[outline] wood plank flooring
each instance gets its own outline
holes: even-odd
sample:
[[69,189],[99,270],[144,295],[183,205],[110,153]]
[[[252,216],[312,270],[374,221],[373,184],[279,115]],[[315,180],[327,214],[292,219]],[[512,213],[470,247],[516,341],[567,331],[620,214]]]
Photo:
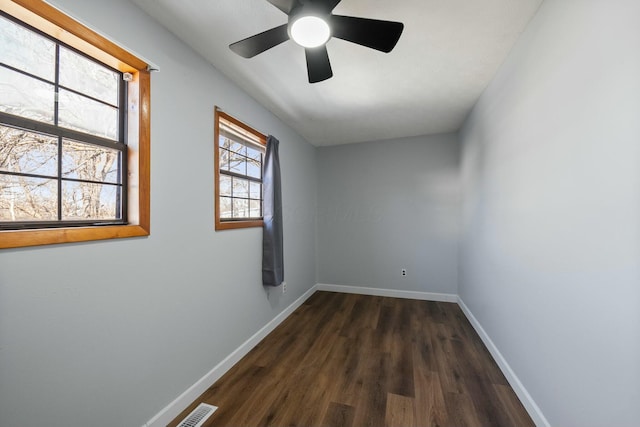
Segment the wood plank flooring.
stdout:
[[535,426],[498,367],[457,304],[323,292],[317,292],[168,426],[175,427],[200,401],[220,407],[204,426],[340,426],[405,427],[417,426],[462,427],[526,427]]

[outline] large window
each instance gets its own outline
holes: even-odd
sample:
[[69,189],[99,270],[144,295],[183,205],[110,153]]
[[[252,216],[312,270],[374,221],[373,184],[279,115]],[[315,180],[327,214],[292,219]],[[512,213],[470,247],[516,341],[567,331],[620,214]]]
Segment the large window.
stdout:
[[41,1],[5,1],[0,15],[0,248],[149,235],[149,158],[149,75],[145,63]]
[[0,172],[0,228],[8,229],[92,225],[107,222],[122,224],[126,222],[126,188],[123,184],[126,173],[126,147],[124,135],[126,87],[124,74],[96,61],[53,39],[5,16],[0,15],[0,44],[5,48],[0,51]]
[[262,179],[263,163],[266,141],[266,136],[221,111],[216,109],[215,118],[215,129],[216,151],[215,155],[216,219],[215,224],[217,230],[235,228],[253,227],[262,226],[263,193],[262,188]]

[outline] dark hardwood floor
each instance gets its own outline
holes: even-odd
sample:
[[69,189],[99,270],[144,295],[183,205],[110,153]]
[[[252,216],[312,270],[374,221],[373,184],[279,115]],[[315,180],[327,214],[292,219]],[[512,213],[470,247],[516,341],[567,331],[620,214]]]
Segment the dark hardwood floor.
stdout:
[[174,427],[201,401],[220,407],[203,426],[389,426],[522,427],[535,426],[498,367],[457,304],[323,292],[317,292],[168,426]]

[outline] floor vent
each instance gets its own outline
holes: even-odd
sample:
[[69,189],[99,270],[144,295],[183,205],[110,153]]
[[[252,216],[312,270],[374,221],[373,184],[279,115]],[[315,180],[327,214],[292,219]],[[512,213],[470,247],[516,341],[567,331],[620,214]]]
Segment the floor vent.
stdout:
[[214,406],[203,403],[201,403],[176,427],[201,427],[204,423],[218,408]]

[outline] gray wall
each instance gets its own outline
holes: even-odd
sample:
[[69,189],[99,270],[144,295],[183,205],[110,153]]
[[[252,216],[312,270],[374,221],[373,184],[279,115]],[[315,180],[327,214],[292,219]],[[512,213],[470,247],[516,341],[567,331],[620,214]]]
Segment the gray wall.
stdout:
[[[640,417],[640,195],[640,49],[640,3],[629,0],[547,0],[468,119],[463,130],[463,238],[459,249],[459,147],[455,134],[324,148],[316,150],[126,0],[53,1],[92,27],[157,63],[163,70],[152,77],[152,235],[148,238],[0,251],[0,426],[139,426],[168,404],[316,282],[430,292],[459,293],[553,426],[636,426]],[[287,295],[267,294],[260,284],[260,229],[213,232],[213,109],[214,104],[281,139]],[[246,265],[228,253],[242,250]]]
[[463,143],[464,205],[460,294],[553,426],[569,427],[640,426],[640,48],[640,2],[628,0],[546,0],[470,116],[461,135]]
[[[459,219],[459,145],[455,134],[441,135],[328,147],[318,149],[318,279],[320,283],[400,290],[457,294]],[[400,277],[401,268],[406,268],[408,276]]]
[[[159,65],[162,71],[152,75],[152,200],[151,237],[0,251],[0,426],[5,427],[44,426],[53,427],[91,427],[140,426],[188,388],[292,302],[315,284],[315,226],[316,174],[315,149],[129,2],[122,0],[100,1],[55,0],[54,3],[105,35],[120,42]],[[285,223],[285,274],[288,285],[287,294],[265,292],[261,284],[261,229],[213,232],[213,109],[215,104],[260,130],[274,134],[280,139]]]

